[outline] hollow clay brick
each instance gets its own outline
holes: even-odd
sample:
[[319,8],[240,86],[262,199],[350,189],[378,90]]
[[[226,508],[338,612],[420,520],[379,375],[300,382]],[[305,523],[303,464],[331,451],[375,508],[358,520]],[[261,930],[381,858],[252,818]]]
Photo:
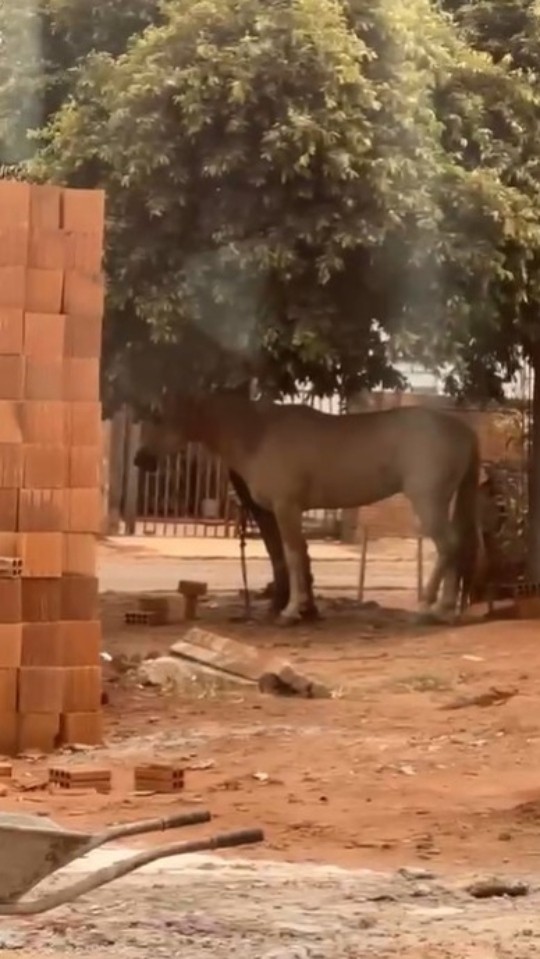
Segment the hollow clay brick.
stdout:
[[[0,446],[11,445],[22,443],[24,421],[22,409],[23,404],[19,402],[15,401],[0,400]],[[11,468],[13,463],[13,456],[17,459],[17,454],[12,451],[3,449],[5,464],[2,468],[6,467]],[[8,485],[17,485],[11,483]]]
[[25,267],[10,266],[12,267],[0,267],[0,308],[24,309],[26,304],[27,296],[27,279]]
[[88,712],[99,711],[101,705],[102,687],[102,671],[100,666],[86,666],[84,667],[68,667],[64,669],[64,695],[62,712],[66,713],[75,712]]
[[5,180],[0,180],[0,210],[2,214],[2,219],[13,226],[21,226],[28,227],[30,220],[31,192],[31,185],[26,182],[7,179]]
[[19,355],[5,355],[0,355],[0,400],[18,400],[22,399],[24,386],[25,374],[25,364],[23,356]]
[[[94,576],[75,575],[63,574],[61,581],[61,619],[67,621],[66,626],[74,625],[68,621],[91,621],[97,618],[99,610],[98,578]],[[84,664],[74,663],[70,665],[86,665]],[[93,628],[93,623],[89,626]]]
[[22,483],[26,489],[61,489],[65,484],[67,461],[67,451],[63,445],[54,445],[26,444],[22,447],[23,475]]
[[58,532],[24,532],[20,534],[21,539],[20,554],[23,561],[24,576],[44,578],[62,576],[62,534]]
[[27,401],[21,404],[22,430],[24,442],[28,444],[55,445],[63,445],[64,435],[65,404],[61,402],[51,401]]
[[81,489],[94,487],[101,488],[102,472],[102,450],[96,446],[73,446],[68,449],[68,471],[66,484],[68,487]]
[[100,319],[94,320],[70,314],[66,319],[65,336],[65,356],[82,359],[99,359],[101,354],[102,332],[102,323]]
[[97,563],[96,538],[94,534],[78,533],[63,533],[63,564],[62,573],[92,576],[96,574]]
[[30,201],[30,227],[36,231],[55,231],[60,229],[61,223],[62,188],[49,184],[33,184],[31,188]]
[[60,732],[60,740],[61,744],[101,745],[103,741],[103,716],[101,711],[85,712],[63,714],[61,717]]
[[102,527],[103,517],[103,505],[101,489],[66,489],[65,493],[64,520],[64,531],[76,533],[99,533]]
[[63,667],[63,638],[61,625],[58,621],[49,623],[26,623],[22,625],[22,642],[21,663],[22,667]]
[[0,307],[0,354],[17,354],[21,352],[23,347],[23,322],[24,312],[22,308],[4,308]]
[[67,247],[66,256],[66,269],[93,275],[101,273],[103,266],[103,247],[102,236],[97,233],[88,233],[74,232],[65,234]]
[[64,353],[64,347],[66,324],[66,317],[62,314],[31,313],[26,311],[24,318],[23,350],[26,356],[36,358],[44,362],[51,360],[62,360]]
[[68,264],[68,244],[66,235],[62,231],[49,229],[45,231],[32,232],[28,240],[28,265],[33,268],[49,270],[64,270]]
[[64,188],[62,192],[61,205],[61,224],[63,229],[68,232],[97,234],[101,237],[103,235],[105,218],[105,191],[94,189],[89,190],[69,188]]
[[100,667],[101,635],[101,624],[99,620],[86,621],[75,620],[62,622],[60,628],[62,639],[62,665],[66,667]]
[[17,754],[18,750],[18,716],[15,710],[0,713],[0,755],[9,756],[13,756]]
[[[16,669],[21,665],[22,653],[22,624],[11,622],[0,624],[0,669]],[[15,583],[20,583],[20,580],[4,581],[2,582]]]
[[[4,532],[15,532],[18,527],[18,492],[14,489],[4,489],[0,488],[0,529]],[[0,604],[0,623],[2,620],[2,608]]]
[[[23,474],[23,448],[21,443],[6,443],[2,442],[0,445],[0,488],[17,488],[22,484]],[[0,432],[1,428],[2,408],[4,404],[0,403]]]
[[[64,283],[64,274],[62,270],[43,270],[35,268],[29,268],[26,272],[26,286],[24,303],[25,311],[29,312],[58,314],[62,312],[62,306]],[[19,305],[18,303],[8,305]]]
[[61,713],[66,687],[66,671],[60,667],[49,666],[45,667],[21,667],[18,676],[18,707],[20,712],[29,713]]
[[66,314],[71,314],[91,320],[102,319],[104,311],[105,285],[102,274],[97,274],[92,276],[76,271],[66,271],[64,281],[63,309]]
[[21,584],[22,620],[27,623],[40,622],[54,622],[61,619],[61,578],[23,578]]
[[19,509],[18,518],[20,531],[29,532],[61,532],[64,518],[65,491],[61,489],[20,489],[19,494]]
[[67,446],[80,446],[84,445],[95,446],[101,446],[101,406],[99,402],[74,402],[65,404],[64,440]]
[[15,711],[17,708],[17,682],[18,672],[17,668],[2,668],[0,671],[0,713]]
[[0,229],[0,267],[16,267],[27,266],[29,261],[29,253],[28,232],[25,227],[8,228],[6,229]]
[[52,753],[58,744],[60,727],[60,716],[52,712],[46,712],[30,713],[19,713],[17,720],[18,729],[17,744],[17,752],[36,751],[43,753]]
[[98,359],[83,359],[67,358],[64,362],[63,367],[64,387],[63,398],[69,402],[90,402],[99,400],[99,373],[100,365]]
[[43,361],[33,357],[27,358],[24,381],[24,399],[29,400],[62,400],[64,396],[64,364],[62,360]]
[[[19,625],[22,620],[22,579],[12,579],[0,578],[0,620],[3,625]],[[2,627],[0,626],[0,634]]]
[[0,532],[0,557],[3,558],[8,557],[17,558],[21,558],[21,538],[19,534],[15,532]]

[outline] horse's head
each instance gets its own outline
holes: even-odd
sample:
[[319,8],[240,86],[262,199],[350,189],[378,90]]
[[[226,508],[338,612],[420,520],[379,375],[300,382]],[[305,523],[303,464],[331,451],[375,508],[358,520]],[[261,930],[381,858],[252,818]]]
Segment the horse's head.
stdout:
[[198,439],[197,419],[198,403],[191,398],[181,397],[175,394],[167,394],[159,405],[143,422],[141,430],[141,444],[134,458],[134,465],[146,472],[155,472],[158,468],[159,462],[168,456],[179,453],[189,441]]

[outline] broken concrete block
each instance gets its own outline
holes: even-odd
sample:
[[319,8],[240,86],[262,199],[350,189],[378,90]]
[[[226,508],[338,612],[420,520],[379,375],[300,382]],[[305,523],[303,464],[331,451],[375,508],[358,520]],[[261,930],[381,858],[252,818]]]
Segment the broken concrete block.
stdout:
[[183,622],[186,618],[186,601],[184,597],[175,593],[161,595],[153,594],[147,594],[139,596],[138,601],[139,609],[143,612],[152,614],[160,625],[173,624]]
[[263,692],[281,695],[296,695],[305,698],[331,698],[331,691],[321,682],[312,680],[296,671],[288,664],[281,666],[277,665],[263,674],[259,679],[259,689]]

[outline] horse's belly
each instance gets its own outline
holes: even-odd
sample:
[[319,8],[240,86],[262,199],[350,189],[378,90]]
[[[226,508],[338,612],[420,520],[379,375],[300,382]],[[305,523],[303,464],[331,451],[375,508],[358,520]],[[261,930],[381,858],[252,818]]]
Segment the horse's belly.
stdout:
[[306,509],[319,509],[352,508],[369,505],[387,498],[400,491],[400,485],[394,478],[382,477],[375,478],[353,475],[344,477],[334,476],[323,477],[312,480],[308,493]]

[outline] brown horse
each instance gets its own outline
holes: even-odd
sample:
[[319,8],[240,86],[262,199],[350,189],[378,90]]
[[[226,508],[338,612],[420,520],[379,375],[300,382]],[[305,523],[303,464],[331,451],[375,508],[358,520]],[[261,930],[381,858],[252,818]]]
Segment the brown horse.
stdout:
[[252,402],[234,395],[214,394],[199,398],[169,398],[153,421],[144,425],[142,444],[135,461],[142,469],[156,469],[159,457],[178,451],[188,440],[203,442],[244,480],[255,503],[274,513],[282,536],[290,583],[289,603],[280,616],[285,623],[298,621],[308,597],[305,570],[306,543],[302,531],[302,513],[307,510],[365,506],[402,492],[409,499],[417,516],[422,534],[434,541],[438,556],[421,605],[425,612],[437,602],[440,585],[444,581],[441,612],[455,614],[460,583],[469,591],[481,539],[478,517],[479,449],[475,431],[457,417],[422,407],[405,407],[386,411],[341,415],[325,414],[305,406]]

